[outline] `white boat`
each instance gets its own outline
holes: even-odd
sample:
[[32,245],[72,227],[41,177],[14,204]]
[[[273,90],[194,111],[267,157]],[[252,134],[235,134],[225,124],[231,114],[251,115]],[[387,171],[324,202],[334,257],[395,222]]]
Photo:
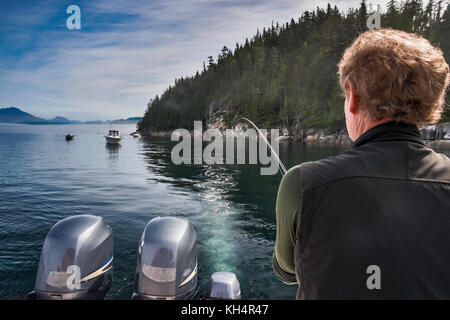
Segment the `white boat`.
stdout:
[[105,136],[107,144],[116,144],[120,143],[120,142],[122,138],[119,134],[119,131],[117,130],[109,130],[109,134],[106,136]]
[[131,135],[135,138],[141,138],[141,134],[136,132]]

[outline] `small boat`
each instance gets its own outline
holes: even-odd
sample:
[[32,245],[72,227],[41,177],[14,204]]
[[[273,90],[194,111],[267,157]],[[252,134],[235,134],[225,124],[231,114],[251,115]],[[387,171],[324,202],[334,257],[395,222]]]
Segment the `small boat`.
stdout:
[[116,144],[120,143],[120,142],[122,138],[119,134],[119,131],[117,130],[109,130],[109,134],[106,136],[105,136],[107,144]]
[[74,135],[67,134],[65,137],[66,141],[69,141],[73,139]]
[[133,136],[135,138],[140,138],[143,136],[137,131],[130,133],[130,136]]

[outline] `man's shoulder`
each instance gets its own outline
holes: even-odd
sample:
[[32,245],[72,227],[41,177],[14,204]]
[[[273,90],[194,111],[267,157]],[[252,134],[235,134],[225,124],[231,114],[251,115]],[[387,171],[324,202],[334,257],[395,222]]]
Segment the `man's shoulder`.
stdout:
[[348,150],[338,155],[325,158],[316,161],[301,163],[302,189],[307,190],[334,181],[345,178],[356,177],[366,177],[408,179],[424,179],[444,181],[450,182],[450,160],[446,155],[438,153],[432,149],[424,147],[420,148],[412,147],[405,144],[400,144],[395,148],[385,149],[381,146],[376,146],[374,144]]
[[428,148],[423,148],[424,155],[416,161],[411,166],[411,170],[415,173],[415,177],[419,179],[434,179],[450,183],[450,161],[449,157],[444,154],[436,152],[432,149]]
[[355,174],[356,168],[361,166],[363,161],[360,155],[354,150],[350,149],[338,155],[325,158],[315,161],[305,162],[300,165],[300,171],[302,183],[302,188],[304,191],[317,186],[331,181]]

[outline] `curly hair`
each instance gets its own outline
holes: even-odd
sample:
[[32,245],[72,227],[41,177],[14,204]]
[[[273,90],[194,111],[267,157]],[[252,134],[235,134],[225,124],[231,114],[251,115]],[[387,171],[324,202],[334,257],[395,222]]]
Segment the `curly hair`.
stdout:
[[348,95],[350,82],[354,90],[356,104],[373,122],[387,119],[414,124],[419,127],[438,122],[443,111],[445,94],[450,81],[449,68],[440,49],[434,46],[426,39],[418,35],[391,29],[380,29],[363,32],[345,52],[338,65],[339,82],[344,93]]

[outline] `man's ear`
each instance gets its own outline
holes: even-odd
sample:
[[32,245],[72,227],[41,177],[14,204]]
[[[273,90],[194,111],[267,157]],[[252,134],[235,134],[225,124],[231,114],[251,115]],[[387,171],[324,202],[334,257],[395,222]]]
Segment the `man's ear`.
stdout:
[[350,81],[349,83],[348,98],[349,111],[353,114],[356,114],[358,110],[357,106],[355,93],[353,85]]

